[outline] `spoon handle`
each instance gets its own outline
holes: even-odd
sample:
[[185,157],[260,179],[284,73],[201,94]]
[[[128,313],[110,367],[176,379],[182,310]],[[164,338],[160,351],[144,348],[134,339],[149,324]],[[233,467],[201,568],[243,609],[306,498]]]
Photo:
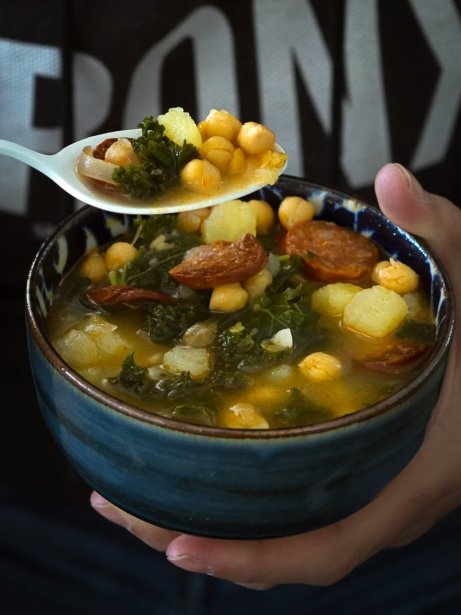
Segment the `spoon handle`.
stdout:
[[21,145],[7,140],[0,139],[0,155],[4,155],[18,160],[30,166],[47,175],[50,173],[50,160],[51,156],[37,152]]

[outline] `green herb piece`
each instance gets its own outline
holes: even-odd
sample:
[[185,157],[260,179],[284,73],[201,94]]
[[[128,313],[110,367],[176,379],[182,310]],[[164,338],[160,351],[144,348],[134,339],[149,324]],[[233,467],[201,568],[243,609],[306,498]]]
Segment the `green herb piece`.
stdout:
[[[130,353],[122,363],[120,374],[108,380],[113,386],[134,391],[141,399],[148,400],[164,399],[168,404],[173,404],[170,409],[178,417],[178,412],[194,414],[200,406],[202,415],[201,419],[196,418],[190,422],[201,422],[201,424],[214,424],[216,411],[215,402],[221,395],[221,389],[230,389],[243,388],[249,384],[248,378],[243,374],[237,372],[232,374],[219,370],[215,371],[208,377],[199,381],[192,380],[188,372],[182,372],[178,374],[171,374],[165,373],[157,380],[152,380],[148,374],[148,370],[137,365],[134,356]],[[178,406],[177,401],[186,400],[192,397],[195,399],[191,405],[187,400]]]
[[197,301],[193,303],[177,301],[178,303],[171,305],[161,303],[148,305],[145,314],[143,329],[152,341],[157,342],[166,342],[173,343],[177,342],[186,329],[199,321],[206,319],[209,315],[208,306],[202,301]]
[[117,183],[123,193],[135,198],[144,199],[151,197],[158,197],[179,183],[179,178],[181,170],[187,162],[198,156],[196,148],[185,141],[181,147],[164,135],[165,128],[149,115],[138,126],[142,131],[142,135],[132,142],[133,148],[142,161],[140,165],[131,165],[124,167],[117,167],[114,171],[112,177]]
[[121,371],[118,376],[108,379],[114,385],[121,385],[127,388],[133,388],[138,392],[143,390],[147,373],[147,369],[141,367],[135,362],[134,353],[130,353],[123,362]]
[[331,413],[326,409],[306,399],[302,393],[297,387],[290,390],[290,396],[286,403],[284,404],[274,412],[273,419],[277,427],[290,426],[300,426],[322,422],[331,418]]
[[396,334],[400,339],[406,339],[421,343],[428,346],[434,343],[436,332],[435,326],[431,324],[418,323],[418,322],[408,320],[399,329]]
[[216,409],[206,404],[194,403],[186,403],[175,406],[171,413],[171,417],[180,421],[198,425],[212,426],[216,426],[217,422],[216,417]]
[[[138,228],[136,232],[139,255],[119,270],[109,274],[109,280],[111,284],[125,284],[172,294],[178,289],[178,284],[169,274],[169,270],[182,261],[186,251],[200,244],[200,239],[196,236],[180,232],[174,226],[175,216],[160,215],[137,220]],[[159,250],[149,248],[152,241],[162,235],[166,248]]]
[[[219,364],[223,364],[225,370],[236,368],[247,373],[254,373],[269,365],[278,363],[290,357],[298,356],[308,348],[325,337],[325,333],[314,328],[319,316],[311,310],[309,301],[303,294],[301,287],[286,289],[282,292],[276,293],[272,289],[253,301],[243,310],[218,321],[218,333],[216,346],[213,348]],[[282,329],[291,329],[294,345],[292,349],[282,349],[278,352],[268,351],[264,346],[263,342]]]

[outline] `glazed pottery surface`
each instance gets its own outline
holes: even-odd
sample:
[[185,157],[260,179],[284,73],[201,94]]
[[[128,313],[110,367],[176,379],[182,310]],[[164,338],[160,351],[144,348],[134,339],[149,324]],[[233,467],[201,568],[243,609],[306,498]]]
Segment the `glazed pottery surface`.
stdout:
[[284,175],[275,186],[265,188],[253,196],[277,205],[285,195],[300,195],[314,202],[318,216],[371,236],[389,254],[415,268],[431,300],[437,324],[437,341],[422,371],[414,381],[384,401],[356,413],[314,426],[274,430],[230,430],[181,423],[148,413],[109,396],[80,377],[56,354],[46,335],[44,323],[57,286],[83,254],[126,233],[132,218],[86,207],[69,217],[43,245],[32,264],[27,286],[27,325],[31,365],[40,409],[53,436],[73,466],[91,486],[120,507],[155,524],[182,532],[228,538],[272,537],[303,532],[335,521],[363,506],[406,465],[418,449],[438,393],[454,328],[454,308],[451,287],[437,259],[420,241],[390,223],[378,210],[344,194]]

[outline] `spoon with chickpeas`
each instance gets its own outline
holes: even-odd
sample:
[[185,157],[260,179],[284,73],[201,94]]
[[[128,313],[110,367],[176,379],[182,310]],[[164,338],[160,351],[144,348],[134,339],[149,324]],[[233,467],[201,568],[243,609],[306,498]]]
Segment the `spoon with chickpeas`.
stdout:
[[204,120],[198,124],[181,108],[171,108],[163,116],[145,118],[136,129],[118,131],[89,137],[70,145],[53,155],[42,154],[12,142],[0,139],[0,154],[14,158],[40,171],[78,200],[98,208],[112,212],[137,215],[144,214],[172,213],[197,209],[240,198],[276,181],[286,167],[287,155],[277,143],[274,132],[264,125],[256,122],[243,123],[228,111],[212,109]]

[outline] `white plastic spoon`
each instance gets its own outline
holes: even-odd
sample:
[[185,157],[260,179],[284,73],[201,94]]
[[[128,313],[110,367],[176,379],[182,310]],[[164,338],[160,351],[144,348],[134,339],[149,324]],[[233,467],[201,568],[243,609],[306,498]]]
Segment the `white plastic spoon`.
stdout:
[[[152,201],[138,200],[122,195],[107,193],[94,187],[76,171],[76,162],[85,146],[95,147],[107,138],[138,138],[141,133],[141,129],[130,129],[102,134],[89,137],[69,145],[56,154],[50,155],[40,153],[15,143],[0,139],[0,154],[16,159],[36,169],[51,179],[64,190],[80,201],[104,210],[118,213],[143,214],[171,213],[196,209],[239,198],[263,187],[269,183],[263,172],[258,178],[258,172],[252,177],[226,185],[214,195],[204,195],[183,190],[178,198],[178,191],[174,191]],[[276,145],[277,151],[283,152],[281,147]],[[286,169],[286,163],[279,173],[279,175]]]

